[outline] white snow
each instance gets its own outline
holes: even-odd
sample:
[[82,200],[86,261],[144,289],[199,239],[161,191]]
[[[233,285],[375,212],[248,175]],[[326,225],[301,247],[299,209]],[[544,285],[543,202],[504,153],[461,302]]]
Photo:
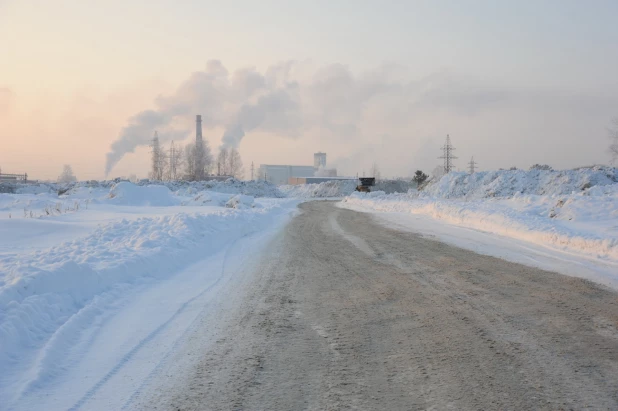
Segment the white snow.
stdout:
[[[24,190],[27,194],[0,194],[0,371],[0,409],[64,409],[82,406],[88,409],[119,409],[128,398],[116,393],[104,398],[105,403],[97,402],[95,393],[109,386],[108,381],[130,361],[124,372],[139,383],[156,364],[155,357],[136,358],[147,344],[152,352],[170,348],[198,314],[185,312],[198,299],[213,298],[212,288],[221,278],[228,250],[240,241],[264,243],[264,236],[296,213],[297,200],[253,197],[241,194],[248,186],[257,195],[263,187],[231,181],[226,189],[224,183],[216,183],[221,192],[199,191],[200,185],[190,184],[173,192],[165,185],[135,185],[125,181],[112,184],[77,184],[59,196],[55,190]],[[124,381],[117,385],[128,397],[134,393]],[[165,327],[175,329],[179,334],[175,336],[162,331]],[[250,250],[258,250],[257,243],[250,246]],[[121,401],[110,407],[108,401]]]
[[[316,184],[284,185],[279,187],[280,191],[289,197],[306,199],[317,198],[340,198],[351,195],[359,183],[356,179],[354,180],[334,180]],[[383,191],[387,193],[404,193],[416,186],[410,182],[399,180],[385,180],[378,181],[373,189]]]
[[[362,211],[388,213],[387,219],[392,223],[398,215],[408,228],[413,228],[415,223],[424,227],[425,232],[436,231],[427,228],[431,221],[442,223],[440,239],[453,242],[445,232],[444,226],[459,227],[493,235],[485,238],[488,254],[502,256],[503,252],[492,243],[498,236],[534,245],[543,253],[559,252],[562,259],[576,260],[588,268],[579,270],[559,264],[555,268],[572,275],[578,275],[611,285],[618,285],[618,171],[613,168],[597,167],[563,171],[505,171],[483,172],[470,175],[463,173],[451,173],[422,191],[388,195],[382,192],[355,193],[343,200],[341,206]],[[404,217],[403,214],[430,217],[421,222]],[[463,240],[462,231],[458,231],[453,236]],[[479,241],[474,240],[475,251],[484,251],[478,248]],[[551,265],[546,263],[541,268],[552,269]],[[465,246],[465,242],[457,241],[458,245]],[[590,269],[591,263],[596,268]]]

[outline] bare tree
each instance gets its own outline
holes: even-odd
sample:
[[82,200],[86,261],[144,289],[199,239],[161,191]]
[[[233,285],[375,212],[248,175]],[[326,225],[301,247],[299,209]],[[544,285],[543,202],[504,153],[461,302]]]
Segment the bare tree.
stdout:
[[159,140],[157,132],[156,131],[151,144],[151,155],[152,153],[151,162],[151,167],[150,178],[154,180],[163,180],[165,174],[166,162],[166,156],[164,150],[161,146]]
[[[185,146],[184,151],[184,157],[181,161],[185,164],[179,164],[178,169],[183,165],[185,170],[184,178],[195,181],[200,180],[211,173],[213,162],[212,154],[207,141],[203,141],[200,151],[197,147],[195,143],[191,143]],[[176,150],[180,153],[182,150]]]
[[229,174],[237,179],[244,179],[244,169],[242,160],[240,154],[236,148],[230,148],[228,156],[228,170]]
[[64,165],[63,170],[57,181],[60,183],[69,183],[77,181],[76,177],[73,173],[72,167],[69,165]]
[[611,157],[610,164],[615,164],[618,159],[618,117],[615,117],[612,121],[611,125],[608,129],[608,135],[611,140],[610,146],[608,147],[608,151]]
[[175,145],[173,140],[168,151],[168,156],[167,179],[171,181],[179,180],[180,171],[183,163],[183,147],[180,145]]
[[229,172],[228,165],[229,167],[229,160],[228,162],[229,153],[227,149],[222,147],[219,152],[217,159],[217,175],[230,175]]
[[185,169],[184,178],[190,180],[194,180],[195,172],[195,144],[187,144],[184,149],[184,167]]

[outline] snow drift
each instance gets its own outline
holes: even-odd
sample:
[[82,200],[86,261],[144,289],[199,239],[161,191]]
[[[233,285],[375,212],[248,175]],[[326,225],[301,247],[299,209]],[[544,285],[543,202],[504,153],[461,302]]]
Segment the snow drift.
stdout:
[[[243,210],[210,207],[201,212],[187,213],[123,220],[102,225],[88,236],[30,253],[0,258],[0,367],[3,371],[0,377],[0,385],[11,392],[0,392],[0,398],[9,395],[18,395],[38,385],[60,372],[63,348],[71,344],[81,331],[97,319],[108,305],[112,304],[120,295],[133,287],[162,280],[191,263],[217,252],[241,237],[263,230],[292,212],[290,208],[275,204],[258,208],[250,208],[246,205],[253,202],[253,197],[236,196],[238,203],[245,206]],[[168,201],[166,192],[145,187],[144,193]],[[133,199],[135,187],[115,186],[116,192],[130,193],[126,198]]]
[[618,169],[612,167],[596,166],[596,167],[557,171],[551,170],[506,170],[479,172],[472,174],[461,172],[453,172],[444,176],[439,180],[427,186],[423,191],[423,195],[439,198],[454,198],[477,199],[500,197],[512,197],[519,194],[548,195],[565,195],[583,191],[595,186],[606,186],[616,184],[618,180]]
[[356,193],[343,200],[343,206],[367,211],[415,213],[427,215],[454,225],[480,230],[514,238],[572,253],[618,262],[618,170],[607,166],[564,171],[518,170],[485,172],[469,175],[462,173],[451,173],[420,192],[412,190],[406,194]]
[[[355,189],[358,184],[358,180],[334,180],[316,184],[285,185],[278,188],[289,197],[294,198],[339,198],[348,196],[355,192]],[[387,193],[404,193],[417,186],[410,182],[402,180],[384,180],[378,181],[372,189],[374,191],[381,191]]]

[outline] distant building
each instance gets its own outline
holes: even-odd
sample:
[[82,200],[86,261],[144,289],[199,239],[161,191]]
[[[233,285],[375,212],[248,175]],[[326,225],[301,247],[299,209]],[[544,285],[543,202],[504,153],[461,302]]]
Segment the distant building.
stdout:
[[291,185],[306,184],[317,184],[330,181],[355,181],[359,180],[355,177],[338,177],[335,176],[331,177],[290,177],[287,183]]
[[319,152],[314,154],[314,166],[284,165],[272,165],[264,164],[259,166],[258,173],[258,179],[267,181],[277,185],[286,184],[290,184],[290,179],[315,177],[326,178],[338,176],[335,168],[326,169],[326,153]]
[[276,185],[287,184],[290,177],[313,177],[316,169],[312,166],[277,165],[260,165],[258,172],[258,177],[260,180],[264,180]]
[[314,166],[316,169],[325,168],[326,166],[326,153],[319,152],[314,154]]

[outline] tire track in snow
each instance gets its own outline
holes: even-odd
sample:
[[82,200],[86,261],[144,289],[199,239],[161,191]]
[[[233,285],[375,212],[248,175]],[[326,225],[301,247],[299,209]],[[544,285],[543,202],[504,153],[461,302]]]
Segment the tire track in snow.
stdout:
[[[240,239],[233,242],[225,251],[220,274],[214,282],[208,286],[201,292],[183,303],[175,313],[166,321],[149,334],[124,355],[116,365],[101,379],[78,400],[69,410],[74,411],[78,410],[84,405],[111,379],[146,345],[150,342],[176,319],[193,302],[214,288],[224,277],[226,264],[230,252]],[[148,380],[155,372],[159,367],[161,363],[166,359],[173,350],[172,347],[157,364],[123,406],[123,410],[134,398],[136,393],[140,391]],[[195,320],[195,318],[186,330],[176,341],[179,341],[191,327]],[[241,239],[248,237],[245,234]]]

